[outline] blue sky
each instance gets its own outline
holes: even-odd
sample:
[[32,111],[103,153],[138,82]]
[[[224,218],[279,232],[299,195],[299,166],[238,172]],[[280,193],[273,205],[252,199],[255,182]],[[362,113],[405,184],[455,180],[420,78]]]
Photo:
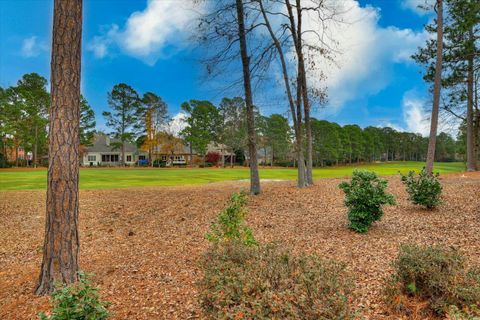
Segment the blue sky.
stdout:
[[[129,84],[141,93],[148,91],[156,92],[168,103],[171,116],[175,116],[180,110],[180,103],[190,99],[208,99],[217,104],[223,93],[216,85],[203,80],[199,52],[192,47],[188,37],[194,12],[188,7],[190,0],[117,0],[84,0],[84,21],[82,75],[82,91],[96,112],[98,127],[104,129],[101,111],[108,109],[107,92],[117,83],[124,82]],[[408,58],[427,38],[422,26],[432,17],[415,9],[417,0],[341,0],[350,10],[345,19],[349,23],[336,30],[340,36],[341,54],[337,57],[340,67],[328,68],[329,104],[322,109],[316,111],[314,116],[343,124],[356,123],[363,127],[370,125],[390,125],[400,129],[424,133],[428,132],[428,117],[423,108],[428,106],[428,90],[422,79],[419,67]],[[0,0],[0,85],[5,87],[14,84],[25,73],[36,72],[48,78],[53,4],[53,0]],[[256,93],[256,102],[263,113],[286,113],[286,105],[277,99],[270,100],[268,90]]]

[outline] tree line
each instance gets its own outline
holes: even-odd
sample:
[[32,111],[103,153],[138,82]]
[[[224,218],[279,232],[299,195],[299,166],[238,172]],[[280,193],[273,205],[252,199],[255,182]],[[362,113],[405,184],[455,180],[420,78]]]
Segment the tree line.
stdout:
[[[48,155],[48,132],[51,95],[47,90],[48,80],[36,73],[24,74],[17,84],[6,88],[0,88],[0,163],[4,163],[7,153],[7,149],[14,150],[15,156],[15,165],[17,166],[26,164],[20,162],[19,155],[19,148],[22,147],[26,154],[31,152],[32,156],[31,162],[33,166],[37,166],[41,161],[43,156]],[[92,140],[96,124],[94,111],[83,96],[80,96],[80,110],[79,119],[80,123],[79,140],[81,145],[87,145]]]
[[[125,142],[134,143],[140,148],[148,152],[151,160],[155,146],[181,142],[180,137],[190,145],[193,152],[205,157],[208,144],[212,142],[222,144],[236,155],[236,159],[242,162],[245,158],[249,159],[248,140],[245,100],[241,97],[223,98],[217,107],[208,100],[191,100],[183,103],[180,108],[185,114],[185,127],[177,137],[168,128],[169,121],[168,106],[160,96],[151,92],[140,94],[132,87],[122,82],[114,86],[108,94],[108,103],[110,110],[102,113],[110,130],[109,134],[118,139],[112,146],[124,153]],[[416,133],[401,132],[389,127],[376,127],[370,126],[363,129],[356,125],[340,125],[336,123],[312,118],[311,123],[312,145],[312,166],[325,166],[363,162],[405,160],[425,161],[428,139]],[[33,73],[24,75],[17,85],[1,90],[2,95],[0,128],[2,135],[2,150],[9,148],[16,150],[21,146],[28,152],[32,152],[34,166],[47,152],[50,94],[46,91],[47,80],[39,75]],[[258,107],[254,106],[256,142],[263,164],[290,166],[298,166],[295,150],[295,130],[286,116],[277,113],[266,116],[261,114]],[[437,137],[436,161],[452,161],[466,158],[465,150],[463,146],[465,133],[462,126],[457,140],[442,131]],[[95,113],[83,95],[80,102],[80,145],[85,146],[91,145],[96,128]]]

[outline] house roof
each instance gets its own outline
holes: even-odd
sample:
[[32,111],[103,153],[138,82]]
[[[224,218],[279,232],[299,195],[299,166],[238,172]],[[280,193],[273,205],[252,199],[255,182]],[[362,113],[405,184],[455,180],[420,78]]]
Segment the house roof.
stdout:
[[[87,152],[96,152],[101,153],[116,152],[122,152],[121,147],[115,148],[115,144],[121,142],[119,139],[111,138],[106,135],[102,134],[96,134],[94,141],[92,146],[87,147]],[[138,152],[138,148],[133,144],[125,141],[125,152],[133,153]],[[109,144],[106,143],[109,139]]]

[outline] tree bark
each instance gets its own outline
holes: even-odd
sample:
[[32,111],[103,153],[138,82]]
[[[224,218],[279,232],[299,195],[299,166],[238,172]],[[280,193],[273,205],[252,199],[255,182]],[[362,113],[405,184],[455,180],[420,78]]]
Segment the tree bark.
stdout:
[[246,36],[244,20],[244,9],[242,0],[236,0],[236,4],[238,27],[238,32],[240,43],[240,51],[242,63],[246,107],[247,121],[248,143],[250,163],[250,192],[255,195],[261,193],[260,185],[260,181],[258,169],[256,139],[254,119],[253,100],[252,96],[249,58],[247,48]]
[[[474,102],[473,98],[474,68],[474,57],[472,52],[468,58],[467,83],[467,141],[467,171],[471,172],[477,170],[476,166],[476,162],[474,128],[474,111],[473,106]],[[473,31],[470,31],[469,35],[471,40],[473,37]]]
[[81,60],[82,10],[82,0],[54,0],[51,75],[51,100],[49,134],[49,161],[46,212],[45,237],[43,248],[43,258],[38,284],[35,290],[36,294],[46,294],[52,292],[54,288],[54,282],[71,283],[77,280],[79,248],[78,226],[78,210],[79,154],[80,82]]
[[437,47],[435,73],[434,86],[432,111],[430,133],[426,163],[426,172],[430,174],[432,173],[433,169],[435,153],[438,122],[439,107],[441,87],[442,66],[443,54],[443,0],[437,0],[436,6],[437,14]]

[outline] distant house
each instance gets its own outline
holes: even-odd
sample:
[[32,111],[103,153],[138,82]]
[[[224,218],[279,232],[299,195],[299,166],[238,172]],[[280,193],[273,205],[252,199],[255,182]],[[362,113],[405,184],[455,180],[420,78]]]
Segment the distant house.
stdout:
[[235,153],[233,152],[225,145],[224,144],[212,142],[208,144],[207,149],[207,153],[211,152],[213,153],[217,153],[220,155],[220,159],[219,163],[223,163],[225,164],[232,163],[232,165],[236,161],[235,157]]
[[[81,164],[85,166],[117,166],[122,164],[122,152],[121,147],[118,146],[121,140],[111,138],[104,134],[95,134],[93,145],[86,147],[86,148],[81,159]],[[146,160],[147,156],[145,152],[139,150],[134,144],[126,142],[125,145],[125,165],[134,165],[139,160]]]
[[[203,157],[194,150],[191,149],[188,143],[179,138],[178,138],[168,140],[165,144],[160,144],[154,147],[152,157],[155,161],[156,158],[165,163],[166,166],[183,165],[189,165],[193,163],[200,163],[203,161]],[[208,143],[207,149],[207,153],[212,152],[220,154],[220,159],[219,163],[222,163],[222,156],[224,163],[228,164],[230,161],[235,162],[235,154],[226,150],[228,149],[224,144]]]
[[191,164],[192,162],[196,162],[199,156],[192,150],[190,150],[190,147],[181,140],[177,141],[179,142],[168,144],[157,145],[153,148],[153,152],[152,156],[153,160],[157,159],[165,163],[166,166],[183,165]]

